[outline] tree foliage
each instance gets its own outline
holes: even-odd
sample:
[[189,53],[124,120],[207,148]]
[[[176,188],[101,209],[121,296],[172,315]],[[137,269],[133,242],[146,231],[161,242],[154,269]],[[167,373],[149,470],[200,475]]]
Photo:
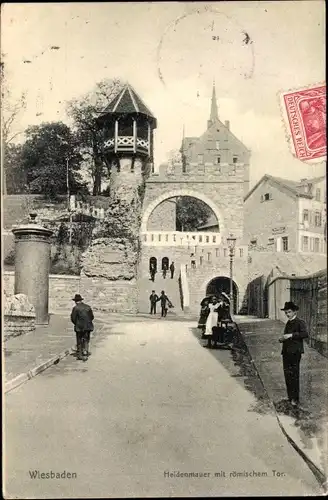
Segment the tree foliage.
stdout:
[[25,110],[27,104],[26,99],[26,95],[24,92],[17,96],[13,96],[7,77],[5,69],[4,55],[2,53],[1,58],[0,72],[1,94],[1,99],[2,103],[1,108],[1,119],[2,139],[4,146],[11,143],[15,137],[23,132],[22,130],[18,131],[15,128],[22,112]]
[[26,176],[27,185],[30,193],[43,194],[49,198],[55,199],[57,195],[67,193],[67,170],[69,177],[69,188],[70,194],[76,194],[78,190],[82,190],[86,189],[85,184],[82,179],[79,171],[81,166],[82,158],[79,152],[79,144],[77,139],[68,126],[61,122],[53,122],[29,127],[26,131],[26,140],[21,149],[21,163]]
[[177,230],[184,231],[196,231],[198,227],[205,224],[213,213],[210,207],[203,202],[203,201],[193,197],[186,196],[182,196],[177,198],[176,203],[176,222]]
[[5,144],[3,148],[3,165],[4,173],[6,180],[6,190],[7,194],[25,194],[27,185],[26,175],[22,163],[22,145],[18,144]]
[[98,82],[93,90],[77,99],[69,101],[67,107],[67,113],[73,121],[83,157],[86,161],[90,162],[91,168],[90,172],[93,180],[93,195],[97,195],[101,194],[101,182],[106,170],[106,165],[102,156],[102,133],[98,128],[96,124],[95,119],[118,93],[122,87],[122,83],[117,79],[105,79],[100,82]]

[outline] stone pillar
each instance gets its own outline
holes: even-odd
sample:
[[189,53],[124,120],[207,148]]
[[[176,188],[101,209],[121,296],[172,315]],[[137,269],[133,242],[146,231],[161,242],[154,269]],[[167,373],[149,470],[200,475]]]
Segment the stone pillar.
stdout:
[[33,305],[35,309],[35,324],[49,324],[48,308],[49,292],[49,281],[50,259],[51,254],[50,237],[54,232],[35,223],[34,224],[35,214],[31,215],[31,223],[12,229],[15,239],[15,294],[25,294]]

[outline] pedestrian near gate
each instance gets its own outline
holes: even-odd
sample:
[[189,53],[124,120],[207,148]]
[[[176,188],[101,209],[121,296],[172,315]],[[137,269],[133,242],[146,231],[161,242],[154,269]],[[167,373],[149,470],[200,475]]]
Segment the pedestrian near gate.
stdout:
[[90,354],[89,348],[90,338],[90,334],[94,329],[93,323],[94,315],[91,307],[83,302],[83,297],[79,294],[75,294],[75,296],[72,300],[77,304],[73,308],[71,314],[71,320],[74,325],[74,329],[76,333],[77,347],[77,359],[80,360],[86,361],[91,353]]
[[283,367],[287,391],[288,398],[292,406],[297,406],[299,403],[299,394],[300,390],[299,385],[300,367],[301,357],[304,352],[303,339],[308,338],[308,333],[306,323],[297,317],[298,306],[292,302],[285,302],[285,307],[280,310],[284,311],[288,319],[287,323],[286,323],[283,336],[278,340],[283,344],[281,353],[283,361]]

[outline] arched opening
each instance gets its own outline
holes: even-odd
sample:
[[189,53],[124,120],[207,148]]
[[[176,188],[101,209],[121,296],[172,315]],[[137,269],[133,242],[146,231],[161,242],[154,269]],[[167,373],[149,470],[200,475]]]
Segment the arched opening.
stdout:
[[149,260],[149,272],[150,270],[150,273],[153,268],[156,272],[157,270],[157,258],[155,257],[151,257]]
[[[223,292],[230,296],[230,277],[217,277],[213,279],[207,284],[206,291],[206,295],[217,294]],[[235,282],[233,280],[233,313],[237,315],[238,307],[238,288]]]
[[[141,226],[141,232],[144,233],[148,231],[178,231],[176,221],[176,205],[177,199],[186,198],[191,198],[202,201],[208,208],[210,217],[206,219],[205,225],[202,220],[196,220],[194,225],[195,231],[224,233],[224,229],[223,218],[215,202],[208,196],[201,192],[191,189],[181,189],[179,190],[174,190],[164,193],[149,203],[143,214]],[[187,221],[182,221],[181,218],[179,223],[185,226],[183,231],[190,231],[188,226],[193,223],[190,219],[191,214],[187,208],[183,213],[187,213]]]
[[183,196],[169,197],[156,206],[150,214],[147,224],[147,231],[166,231],[189,232],[220,232],[219,221],[210,206],[197,197]]
[[167,257],[163,257],[162,260],[162,269],[163,271],[164,267],[168,270],[169,266],[169,258]]

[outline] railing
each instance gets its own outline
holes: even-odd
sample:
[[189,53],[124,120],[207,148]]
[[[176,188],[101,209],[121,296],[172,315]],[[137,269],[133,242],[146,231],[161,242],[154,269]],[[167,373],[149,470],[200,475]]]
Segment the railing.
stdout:
[[141,234],[142,241],[145,246],[187,246],[192,250],[198,246],[212,246],[221,244],[221,234],[217,232],[215,233],[203,232],[191,232],[153,231],[155,232],[148,231]]
[[[116,151],[126,151],[145,150],[149,151],[149,140],[141,138],[132,136],[118,136],[116,143]],[[109,138],[104,143],[104,148],[108,148],[110,149],[115,148],[115,138]]]
[[71,210],[76,213],[78,214],[82,214],[89,215],[96,218],[100,219],[104,219],[105,217],[105,209],[100,207],[101,208],[97,208],[87,203],[84,203],[80,201],[72,201],[71,199]]

